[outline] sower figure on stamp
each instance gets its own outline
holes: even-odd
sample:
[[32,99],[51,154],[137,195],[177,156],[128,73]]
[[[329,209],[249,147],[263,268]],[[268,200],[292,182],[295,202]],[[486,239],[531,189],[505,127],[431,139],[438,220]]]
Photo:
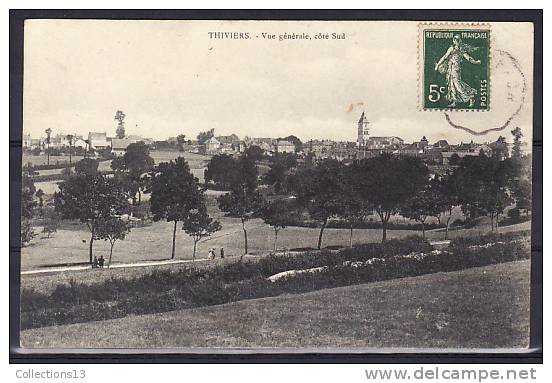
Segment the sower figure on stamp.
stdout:
[[467,53],[472,52],[479,48],[462,43],[461,39],[459,35],[455,35],[452,40],[452,44],[435,65],[435,70],[446,75],[447,89],[446,99],[452,103],[448,107],[454,107],[459,103],[464,103],[469,102],[469,107],[473,106],[475,102],[475,97],[478,91],[462,80],[461,71],[461,66],[463,59],[473,64],[481,64],[481,61],[475,59]]

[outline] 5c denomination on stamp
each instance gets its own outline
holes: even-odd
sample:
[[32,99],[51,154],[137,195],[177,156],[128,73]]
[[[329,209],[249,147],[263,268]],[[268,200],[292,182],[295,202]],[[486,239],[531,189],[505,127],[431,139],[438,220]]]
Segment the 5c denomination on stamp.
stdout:
[[421,29],[421,44],[423,48],[422,83],[422,105],[424,110],[489,110],[490,86],[490,75],[489,71],[490,63],[490,29],[457,26],[437,25]]

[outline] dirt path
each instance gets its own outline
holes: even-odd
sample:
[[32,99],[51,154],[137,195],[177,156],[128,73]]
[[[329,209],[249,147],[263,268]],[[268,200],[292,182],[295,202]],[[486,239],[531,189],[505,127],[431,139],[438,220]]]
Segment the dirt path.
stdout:
[[[110,266],[110,269],[125,268],[143,267],[163,265],[176,264],[186,263],[201,262],[209,260],[208,258],[199,258],[195,260],[171,260],[155,261],[151,261],[132,263],[114,264]],[[30,275],[35,274],[50,273],[70,271],[78,271],[92,269],[90,265],[84,266],[77,266],[55,267],[40,269],[21,271],[21,275]]]

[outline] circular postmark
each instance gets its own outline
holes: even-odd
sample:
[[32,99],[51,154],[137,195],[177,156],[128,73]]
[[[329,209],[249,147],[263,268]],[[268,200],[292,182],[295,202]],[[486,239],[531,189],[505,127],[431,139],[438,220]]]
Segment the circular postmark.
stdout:
[[453,114],[445,111],[444,116],[449,125],[456,129],[464,130],[474,135],[484,135],[491,132],[501,131],[510,126],[512,122],[520,113],[526,101],[527,85],[527,79],[517,59],[508,52],[503,50],[494,49],[492,53],[493,57],[493,64],[491,68],[491,88],[490,92],[491,96],[490,109],[485,115],[468,113],[459,113]]

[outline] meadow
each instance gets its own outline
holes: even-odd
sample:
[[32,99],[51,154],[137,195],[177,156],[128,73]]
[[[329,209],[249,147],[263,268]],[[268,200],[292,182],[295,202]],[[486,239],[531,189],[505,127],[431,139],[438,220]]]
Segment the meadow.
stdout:
[[[40,225],[34,228],[38,234],[28,246],[22,249],[21,258],[21,269],[26,270],[87,262],[90,234],[85,225],[75,221],[64,221],[59,229],[49,238],[42,234]],[[173,222],[158,221],[143,227],[133,228],[124,240],[116,242],[113,253],[113,263],[127,263],[170,259]],[[215,198],[222,192],[208,191],[207,196],[209,214],[221,223],[222,229],[211,236],[200,241],[197,248],[196,258],[206,258],[209,250],[214,247],[218,254],[223,247],[227,257],[242,256],[244,247],[242,226],[240,219],[225,216],[217,207]],[[279,250],[310,248],[316,247],[319,229],[303,227],[288,227],[279,231],[277,246]],[[273,250],[274,230],[260,219],[254,219],[247,222],[249,253],[253,255],[265,254]],[[348,229],[327,228],[324,232],[322,247],[348,247],[350,233]],[[177,230],[175,259],[193,259],[193,240],[182,230]],[[381,229],[355,229],[353,233],[353,244],[376,242],[381,241]],[[453,229],[449,231],[449,238],[460,236],[475,236],[487,233],[491,227],[484,218],[477,226],[469,229]],[[107,257],[109,253],[109,245],[107,241],[94,240],[94,255]],[[388,230],[388,239],[401,238],[414,234],[422,235],[420,231],[412,230]],[[530,221],[519,224],[498,228],[500,232],[506,232],[530,229]],[[426,238],[437,241],[444,239],[444,229],[426,230]],[[392,218],[398,221],[405,219],[399,218]],[[145,195],[144,202],[149,198]]]
[[[151,151],[150,153],[156,164],[173,160],[180,156],[187,159],[190,169],[194,176],[198,178],[200,182],[204,182],[204,170],[211,156],[209,156],[186,152],[172,151]],[[53,195],[53,193],[59,190],[58,185],[60,181],[46,181],[42,182],[34,182],[37,189],[42,189],[48,195]],[[43,165],[47,163],[47,157],[44,155],[35,156],[24,152],[22,159],[23,166],[29,163],[36,165]],[[51,164],[60,163],[69,163],[69,156],[53,156],[49,158]],[[111,171],[111,160],[101,160],[98,167],[98,171]],[[39,175],[52,175],[61,173],[63,169],[38,170]],[[83,158],[82,156],[73,156],[71,161],[76,162]]]
[[[48,162],[48,156],[43,153],[40,155],[33,155],[25,151],[22,156],[22,165],[27,165],[29,162],[33,165],[46,165]],[[61,156],[50,156],[49,164],[69,164],[69,155],[65,155]],[[79,156],[73,155],[71,159],[72,162],[77,162],[85,157]]]

